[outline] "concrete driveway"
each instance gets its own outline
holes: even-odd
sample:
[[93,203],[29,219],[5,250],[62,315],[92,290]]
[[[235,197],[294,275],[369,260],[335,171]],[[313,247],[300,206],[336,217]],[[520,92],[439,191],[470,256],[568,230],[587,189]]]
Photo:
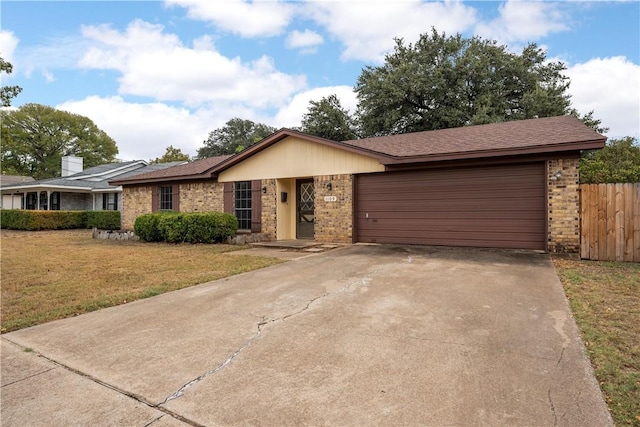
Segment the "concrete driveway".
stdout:
[[402,246],[365,246],[355,245],[293,260],[283,264],[116,307],[2,335],[2,426],[91,426],[281,425],[490,426],[608,426],[612,422],[586,357],[558,279],[547,254]]

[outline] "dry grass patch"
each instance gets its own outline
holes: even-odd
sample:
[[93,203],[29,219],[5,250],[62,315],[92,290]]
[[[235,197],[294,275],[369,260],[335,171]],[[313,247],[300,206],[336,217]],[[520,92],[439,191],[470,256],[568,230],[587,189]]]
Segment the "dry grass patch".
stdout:
[[553,261],[565,289],[571,308],[582,334],[582,338],[616,425],[621,426],[640,426],[640,264],[570,260],[556,256]]
[[227,245],[176,245],[152,243],[100,240],[94,240],[88,230],[30,232],[1,230],[1,272],[2,308],[1,329],[3,333],[42,323],[136,300],[280,263],[277,259],[226,254],[242,247]]

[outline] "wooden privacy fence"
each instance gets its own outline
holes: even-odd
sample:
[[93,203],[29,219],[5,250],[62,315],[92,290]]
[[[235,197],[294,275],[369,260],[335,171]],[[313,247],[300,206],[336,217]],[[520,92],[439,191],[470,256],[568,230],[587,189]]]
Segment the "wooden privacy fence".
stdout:
[[595,260],[622,261],[631,261],[640,262],[640,183],[633,183],[629,184],[584,184],[580,186],[581,192],[581,258]]

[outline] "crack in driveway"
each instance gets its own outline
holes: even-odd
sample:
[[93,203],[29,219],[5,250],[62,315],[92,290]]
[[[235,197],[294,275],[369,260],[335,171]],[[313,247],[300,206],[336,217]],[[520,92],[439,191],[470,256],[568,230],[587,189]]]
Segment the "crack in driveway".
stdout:
[[309,309],[312,304],[331,295],[336,295],[350,291],[352,287],[357,285],[362,286],[366,286],[371,279],[363,277],[355,281],[348,283],[335,293],[326,292],[321,295],[311,299],[300,309],[296,311],[277,318],[270,319],[263,317],[262,321],[258,322],[256,332],[237,349],[226,358],[221,364],[197,377],[188,382],[157,405],[159,407],[166,404],[170,401],[182,397],[187,389],[197,384],[205,378],[218,372],[230,364],[234,359],[254,342],[262,333],[263,327],[267,325],[279,322],[283,322],[292,317],[300,314]]

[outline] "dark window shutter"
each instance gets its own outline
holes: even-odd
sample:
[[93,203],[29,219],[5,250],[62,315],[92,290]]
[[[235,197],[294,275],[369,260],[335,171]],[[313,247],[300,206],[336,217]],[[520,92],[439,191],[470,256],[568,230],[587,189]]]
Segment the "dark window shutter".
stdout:
[[108,199],[107,198],[107,193],[102,193],[102,210],[106,210],[107,208]]
[[224,182],[223,199],[223,208],[225,213],[229,213],[234,214],[233,198],[234,192],[234,186],[232,182]]
[[180,186],[181,185],[177,184],[172,186],[172,210],[176,212],[180,212]]
[[251,232],[256,233],[261,232],[261,208],[262,186],[261,180],[253,180],[251,184]]
[[114,193],[114,210],[118,210],[118,198],[119,194],[118,193]]
[[152,189],[152,212],[155,212],[159,210],[159,187],[157,186],[153,186]]

